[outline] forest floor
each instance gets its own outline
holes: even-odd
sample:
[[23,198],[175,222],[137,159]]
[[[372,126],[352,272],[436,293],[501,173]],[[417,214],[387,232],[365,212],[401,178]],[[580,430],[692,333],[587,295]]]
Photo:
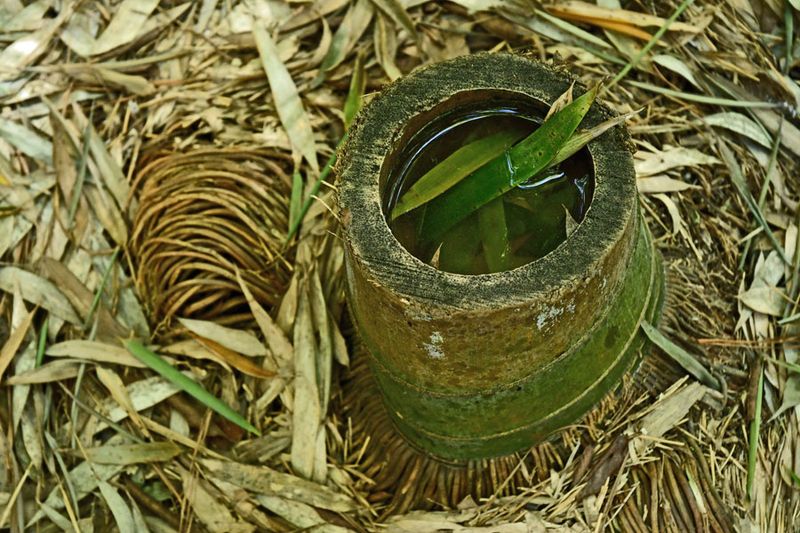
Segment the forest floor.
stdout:
[[[543,3],[525,0],[322,0],[316,1],[0,0],[0,457],[0,526],[16,531],[424,531],[791,531],[800,523],[800,318],[798,306],[800,111],[800,3],[796,0],[692,1],[649,51],[642,48],[680,5],[673,0],[608,0]],[[345,317],[343,251],[337,236],[334,177],[313,188],[344,133],[345,101],[353,76],[362,77],[366,98],[419,66],[478,51],[520,52],[563,66],[587,86],[631,70],[602,96],[603,102],[629,118],[641,207],[666,264],[669,294],[661,330],[672,342],[666,352],[705,368],[716,387],[700,383],[675,363],[652,390],[586,421],[580,438],[530,451],[526,486],[448,508],[391,504],[396,486],[376,494],[364,457],[368,441],[342,408],[352,351]],[[287,242],[290,222],[301,219],[300,231]],[[180,390],[188,376],[195,396]],[[226,177],[202,182],[204,171]]]

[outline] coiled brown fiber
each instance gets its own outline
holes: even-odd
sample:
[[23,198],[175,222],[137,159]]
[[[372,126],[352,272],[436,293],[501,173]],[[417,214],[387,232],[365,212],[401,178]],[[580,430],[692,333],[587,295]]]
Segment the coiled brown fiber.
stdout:
[[157,325],[167,325],[174,316],[208,320],[227,325],[243,324],[252,320],[236,275],[237,269],[254,296],[262,305],[271,306],[281,300],[293,266],[283,249],[287,229],[291,180],[283,168],[288,162],[285,155],[265,150],[236,148],[219,149],[207,148],[184,153],[156,151],[138,171],[132,189],[138,193],[138,209],[135,215],[129,249],[134,262],[136,287],[152,321]]

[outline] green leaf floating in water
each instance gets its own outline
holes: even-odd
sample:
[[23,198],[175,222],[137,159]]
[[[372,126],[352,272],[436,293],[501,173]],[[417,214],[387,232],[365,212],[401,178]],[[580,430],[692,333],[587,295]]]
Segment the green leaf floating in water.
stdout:
[[260,432],[229,406],[203,388],[200,384],[194,381],[172,366],[158,355],[150,350],[138,341],[132,340],[126,343],[127,350],[143,363],[182,390],[186,392],[212,410],[239,426],[245,430],[260,436]]
[[392,220],[430,201],[448,190],[470,174],[497,157],[501,155],[511,146],[525,135],[519,131],[508,130],[500,132],[464,145],[455,151],[425,174],[406,191],[392,210],[391,215]]
[[478,218],[480,235],[488,268],[492,272],[499,272],[509,269],[509,250],[508,229],[506,223],[505,211],[502,199],[496,198],[488,203],[478,210]]
[[549,167],[560,151],[573,134],[593,103],[599,88],[594,87],[556,113],[522,141],[494,158],[427,203],[419,234],[427,243],[439,242],[447,231],[474,211]]

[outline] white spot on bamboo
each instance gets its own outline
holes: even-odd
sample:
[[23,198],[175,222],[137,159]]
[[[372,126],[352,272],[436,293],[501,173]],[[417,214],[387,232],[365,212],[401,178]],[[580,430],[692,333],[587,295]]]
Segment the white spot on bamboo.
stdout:
[[424,343],[423,345],[427,352],[429,356],[433,359],[443,359],[445,355],[442,350],[442,346],[443,338],[440,332],[435,331],[431,334],[429,343]]
[[564,313],[564,308],[560,307],[549,307],[539,314],[536,321],[537,328],[540,330],[546,327],[551,320],[559,316]]

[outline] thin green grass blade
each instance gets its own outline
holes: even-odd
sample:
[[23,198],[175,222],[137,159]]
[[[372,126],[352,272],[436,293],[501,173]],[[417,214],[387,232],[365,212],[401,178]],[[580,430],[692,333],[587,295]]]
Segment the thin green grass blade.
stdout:
[[777,365],[785,368],[791,371],[796,373],[800,373],[800,365],[784,361],[779,360],[772,357],[765,357],[765,359]]
[[643,57],[650,51],[666,32],[672,23],[682,14],[684,10],[692,4],[695,0],[684,0],[653,36],[642,48],[637,55],[629,61],[603,90],[603,93],[607,92],[626,76],[630,70],[637,66]]
[[769,226],[763,213],[750,192],[740,166],[733,152],[722,142],[719,146],[721,155],[729,170],[731,178],[738,192],[756,220],[761,226],[774,248],[778,253],[785,264],[791,267],[792,263],[787,256],[782,246],[779,242]]
[[392,220],[428,202],[451,188],[467,176],[489,162],[502,154],[511,146],[525,135],[518,131],[509,130],[500,132],[467,144],[459,148],[425,174],[406,191],[392,210],[391,216]]
[[738,100],[692,93],[688,93],[674,90],[643,82],[631,81],[627,81],[629,85],[652,92],[676,98],[682,100],[714,105],[718,105],[723,107],[742,108],[750,108],[754,109],[763,108],[773,108],[780,107],[781,104],[761,101]]
[[46,342],[48,333],[49,325],[49,316],[46,316],[42,324],[40,332],[37,346],[37,350],[35,360],[35,367],[39,367],[42,365],[46,347]]
[[85,180],[88,166],[89,150],[89,143],[90,133],[93,116],[93,106],[90,111],[89,122],[84,130],[82,139],[83,143],[77,178],[73,189],[68,212],[68,224],[71,229],[78,209],[80,198]]
[[485,205],[477,211],[478,215],[479,230],[486,262],[490,272],[500,272],[508,269],[509,261],[509,247],[508,230],[505,217],[505,212],[502,198],[496,198]]
[[545,122],[530,135],[512,148],[489,162],[459,182],[445,193],[433,199],[428,205],[422,225],[421,235],[426,241],[433,242],[437,241],[453,226],[480,207],[534,176],[549,166],[561,147],[572,135],[593,103],[599,87],[595,87],[579,97]]
[[292,187],[289,208],[289,229],[294,227],[298,219],[299,214],[300,214],[304,181],[301,174],[298,172],[294,172],[292,176]]
[[260,431],[251,424],[229,406],[205,390],[202,386],[174,368],[158,355],[150,350],[138,341],[133,340],[126,342],[126,347],[132,355],[150,368],[182,390],[189,394],[210,409],[249,432],[261,436]]
[[112,270],[115,264],[120,251],[120,247],[116,247],[114,251],[107,267],[104,271],[100,282],[96,290],[85,320],[83,327],[84,331],[88,330],[92,324],[93,319],[109,277]]
[[351,124],[361,106],[361,102],[366,84],[366,78],[364,70],[362,54],[359,54],[356,59],[351,80],[348,94],[345,102],[344,111],[344,121],[345,131],[349,130]]
[[756,394],[754,417],[750,424],[748,458],[747,478],[746,485],[746,494],[748,499],[752,499],[752,491],[754,483],[757,460],[757,455],[762,411],[764,380],[764,373],[762,368],[759,377],[758,386]]
[[[361,107],[363,92],[366,85],[366,76],[363,68],[357,65],[352,78],[348,95],[345,104],[345,133],[336,146],[333,152],[327,161],[298,212],[296,217],[290,217],[290,227],[283,245],[288,244],[300,228],[303,219],[310,208],[322,184],[327,178],[336,162],[338,151],[347,140],[347,129]],[[294,187],[291,195],[294,199]]]
[[642,322],[641,327],[649,339],[699,381],[705,385],[716,390],[721,390],[718,380],[691,354],[676,344],[647,322]]
[[[760,192],[757,205],[759,209],[763,209],[770,183],[772,182],[772,177],[777,161],[777,157],[781,143],[781,134],[783,126],[783,118],[781,115],[778,125],[778,129],[773,139],[771,148],[770,157],[765,176]],[[754,239],[748,239],[744,246],[738,266],[739,271],[744,271],[745,267],[745,263],[749,255],[750,248]]]

